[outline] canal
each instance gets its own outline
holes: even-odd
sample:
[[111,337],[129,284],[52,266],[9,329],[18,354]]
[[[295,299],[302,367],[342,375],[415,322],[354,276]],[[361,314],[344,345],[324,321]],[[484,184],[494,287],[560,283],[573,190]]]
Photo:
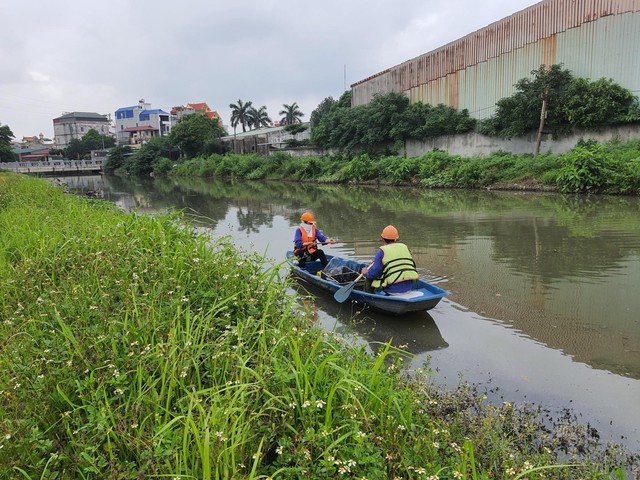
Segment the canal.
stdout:
[[434,375],[432,381],[453,388],[462,380],[475,384],[494,402],[534,403],[560,416],[570,411],[580,422],[597,430],[602,442],[619,442],[633,451],[640,452],[640,416],[636,414],[640,398],[640,199],[631,197],[575,196],[521,192],[427,190],[398,187],[359,187],[276,182],[226,182],[198,179],[137,179],[102,176],[61,177],[57,180],[78,191],[98,195],[128,211],[181,210],[196,224],[216,235],[229,235],[240,248],[264,254],[270,264],[282,263],[303,210],[312,210],[322,231],[340,243],[323,247],[327,253],[371,261],[379,244],[367,240],[377,240],[383,227],[392,223],[411,249],[422,277],[449,291],[450,295],[431,311],[404,317],[388,317],[335,302],[331,296],[300,285],[295,289],[316,311],[318,321],[325,329],[334,330],[371,345],[391,340],[395,345],[403,345],[414,355],[409,367],[420,368],[427,362]]

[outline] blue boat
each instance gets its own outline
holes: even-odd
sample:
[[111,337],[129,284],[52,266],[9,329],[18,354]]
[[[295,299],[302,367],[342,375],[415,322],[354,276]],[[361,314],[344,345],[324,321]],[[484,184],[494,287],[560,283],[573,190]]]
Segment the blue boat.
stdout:
[[[397,315],[413,312],[430,310],[436,306],[443,297],[447,296],[448,292],[422,279],[417,280],[414,290],[401,294],[387,294],[383,292],[368,293],[364,291],[364,279],[359,279],[350,293],[348,299],[380,311]],[[327,255],[328,265],[323,269],[320,260],[306,262],[304,267],[300,269],[296,258],[292,251],[288,251],[285,256],[291,269],[292,275],[333,294],[342,288],[358,279],[361,269],[369,265],[366,263],[334,256]]]

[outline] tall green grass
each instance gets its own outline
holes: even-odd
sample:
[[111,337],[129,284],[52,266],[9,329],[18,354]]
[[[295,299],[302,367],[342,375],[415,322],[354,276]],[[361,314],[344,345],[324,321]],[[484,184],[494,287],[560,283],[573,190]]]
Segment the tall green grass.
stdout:
[[373,357],[345,340],[316,328],[311,315],[286,293],[287,283],[274,268],[266,269],[261,257],[238,251],[227,237],[213,240],[183,225],[180,215],[141,216],[123,213],[106,204],[72,197],[40,180],[0,174],[0,312],[0,478],[57,479],[120,479],[143,478],[202,479],[259,478],[457,479],[462,478],[609,478],[609,472],[624,472],[621,456],[611,452],[609,465],[580,455],[560,462],[552,441],[535,433],[543,427],[530,416],[520,416],[512,405],[484,408],[482,398],[465,391],[452,396],[432,390],[423,373],[408,381],[401,366],[405,353],[384,343]]
[[176,176],[231,177],[250,180],[277,179],[346,183],[377,183],[418,185],[426,187],[479,188],[549,189],[570,193],[640,194],[640,141],[610,142],[604,145],[589,140],[580,142],[571,152],[562,155],[544,154],[534,156],[530,154],[513,154],[499,150],[489,155],[464,157],[435,150],[414,158],[390,157],[371,157],[365,153],[346,158],[340,155],[297,157],[281,153],[266,157],[232,154],[195,158],[180,164],[167,173]]

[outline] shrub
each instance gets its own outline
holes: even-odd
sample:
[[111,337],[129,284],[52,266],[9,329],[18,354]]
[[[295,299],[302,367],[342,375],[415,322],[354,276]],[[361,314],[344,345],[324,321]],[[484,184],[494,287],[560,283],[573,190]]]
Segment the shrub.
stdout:
[[577,146],[569,153],[562,157],[563,166],[558,177],[557,181],[560,186],[562,191],[566,193],[577,193],[596,192],[602,190],[606,184],[607,159],[601,145],[590,145],[585,147],[581,146]]
[[170,159],[165,157],[158,158],[153,164],[153,170],[154,174],[161,175],[166,175],[172,168],[173,163]]
[[343,178],[348,180],[352,180],[357,182],[364,181],[376,178],[377,174],[373,167],[373,163],[368,154],[360,154],[353,158],[342,170]]

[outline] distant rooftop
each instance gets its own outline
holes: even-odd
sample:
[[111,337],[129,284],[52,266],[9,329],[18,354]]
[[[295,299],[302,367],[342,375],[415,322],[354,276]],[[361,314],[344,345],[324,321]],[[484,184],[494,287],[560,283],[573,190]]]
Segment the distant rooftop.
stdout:
[[107,116],[92,112],[70,112],[63,115],[54,119],[53,121],[56,122],[67,120],[82,120],[101,121],[108,122]]

